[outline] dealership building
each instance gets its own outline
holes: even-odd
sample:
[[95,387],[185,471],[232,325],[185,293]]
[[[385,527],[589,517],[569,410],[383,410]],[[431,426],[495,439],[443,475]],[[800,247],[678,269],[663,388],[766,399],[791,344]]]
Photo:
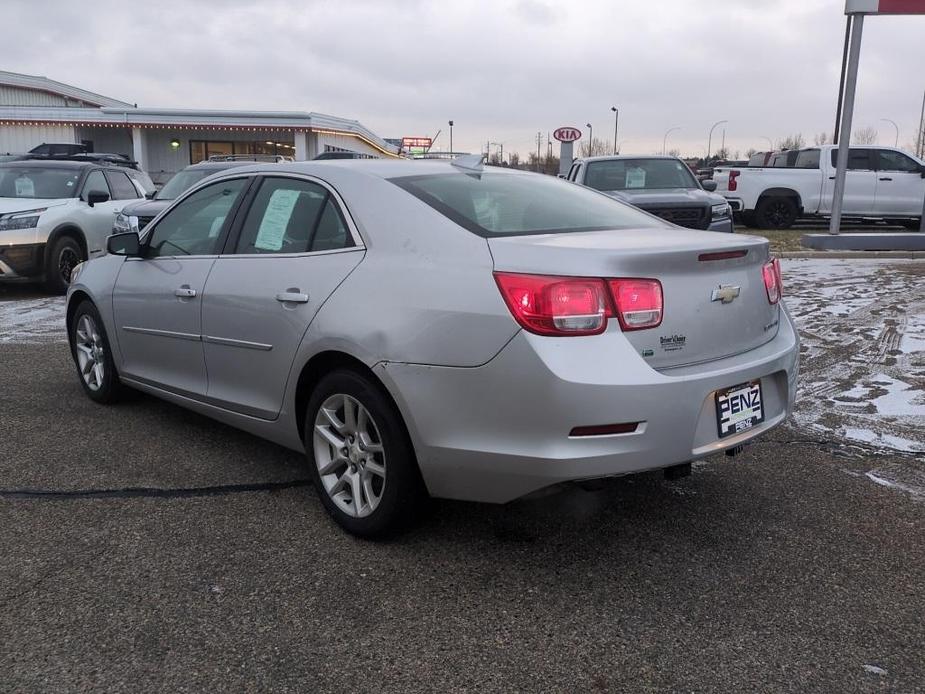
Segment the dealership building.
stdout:
[[92,151],[128,155],[159,184],[186,166],[217,155],[246,155],[261,154],[290,156],[297,160],[307,160],[325,152],[354,152],[382,157],[397,156],[400,148],[382,139],[357,121],[313,112],[207,110],[140,107],[46,78],[0,71],[0,153],[23,153],[42,143],[85,143]]

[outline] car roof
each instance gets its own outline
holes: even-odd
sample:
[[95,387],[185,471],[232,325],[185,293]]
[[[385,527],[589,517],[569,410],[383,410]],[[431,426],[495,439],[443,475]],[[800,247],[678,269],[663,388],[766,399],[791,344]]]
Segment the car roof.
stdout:
[[212,170],[216,171],[223,170],[234,167],[245,166],[251,166],[259,162],[242,160],[232,161],[234,160],[214,161],[210,161],[206,160],[187,166],[184,170],[192,169],[197,170]]
[[116,165],[107,166],[94,162],[63,160],[58,160],[39,158],[14,161],[3,162],[2,165],[9,168],[34,168],[37,166],[48,168],[76,169],[94,166],[103,168],[125,169]]
[[[350,171],[385,179],[409,176],[448,174],[473,174],[476,170],[453,165],[449,160],[365,159],[329,159],[308,161],[251,164],[244,172],[280,172],[322,175],[333,170]],[[531,172],[494,166],[484,166],[479,173],[486,173],[510,175],[538,175]]]
[[589,157],[583,157],[576,159],[576,161],[589,162],[601,161],[620,160],[658,159],[672,160],[677,161],[679,158],[671,155],[653,155],[641,154],[635,155],[631,154],[623,155],[609,155]]

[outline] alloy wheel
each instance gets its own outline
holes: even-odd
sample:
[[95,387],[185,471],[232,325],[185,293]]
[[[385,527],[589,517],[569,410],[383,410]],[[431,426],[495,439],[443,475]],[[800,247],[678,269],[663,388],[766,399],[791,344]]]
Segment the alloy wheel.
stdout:
[[768,212],[768,217],[775,229],[776,228],[788,222],[790,217],[790,212],[789,205],[784,202],[777,202],[772,204]]
[[362,518],[371,515],[381,502],[386,482],[386,464],[385,453],[378,427],[371,414],[357,399],[345,394],[333,394],[323,402],[315,417],[313,438],[314,458],[325,492],[343,512],[352,517]]
[[80,317],[77,324],[74,343],[80,373],[85,383],[90,390],[97,391],[102,387],[105,375],[106,364],[105,359],[105,346],[96,323],[91,316],[85,314]]

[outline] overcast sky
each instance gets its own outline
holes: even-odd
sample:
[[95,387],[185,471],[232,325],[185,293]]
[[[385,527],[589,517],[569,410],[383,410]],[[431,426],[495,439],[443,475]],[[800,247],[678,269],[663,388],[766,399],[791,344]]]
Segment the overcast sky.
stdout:
[[[811,143],[815,133],[832,131],[844,32],[844,0],[469,0],[454,2],[431,0],[159,0],[155,2],[4,0],[3,69],[44,76],[143,106],[316,111],[357,119],[383,137],[430,136],[442,129],[436,148],[447,148],[447,120],[454,119],[454,149],[479,152],[486,140],[504,143],[505,152],[536,150],[536,132],[546,133],[561,125],[594,126],[595,135],[613,142],[613,105],[620,109],[619,139],[624,152],[660,152],[666,129],[681,126],[668,141],[687,155],[704,155],[711,123],[727,118],[726,141],[733,151],[761,147],[799,131]],[[881,144],[892,144],[896,133],[885,117],[900,125],[900,147],[914,141],[925,85],[925,17],[872,17],[866,22],[855,124],[879,129]]]

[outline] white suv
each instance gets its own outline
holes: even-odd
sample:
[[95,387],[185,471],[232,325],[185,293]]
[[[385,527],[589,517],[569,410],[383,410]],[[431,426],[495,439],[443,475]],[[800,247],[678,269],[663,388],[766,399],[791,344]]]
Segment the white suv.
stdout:
[[39,159],[0,163],[0,281],[42,280],[49,291],[64,294],[69,284],[73,267],[87,259],[104,254],[106,237],[112,233],[113,221],[124,205],[144,197],[144,192],[125,167],[78,161]]

